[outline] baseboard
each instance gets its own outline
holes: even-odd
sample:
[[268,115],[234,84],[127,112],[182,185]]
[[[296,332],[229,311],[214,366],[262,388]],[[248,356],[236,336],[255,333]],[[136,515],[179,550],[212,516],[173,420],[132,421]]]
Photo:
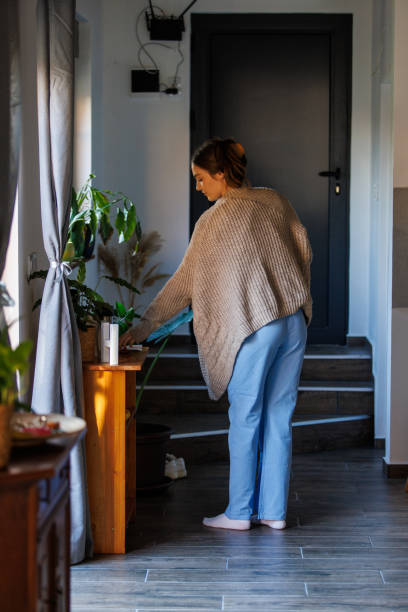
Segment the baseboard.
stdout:
[[408,464],[388,464],[383,457],[383,472],[387,478],[404,478],[408,477]]
[[374,447],[377,449],[385,449],[385,438],[375,438],[374,443]]

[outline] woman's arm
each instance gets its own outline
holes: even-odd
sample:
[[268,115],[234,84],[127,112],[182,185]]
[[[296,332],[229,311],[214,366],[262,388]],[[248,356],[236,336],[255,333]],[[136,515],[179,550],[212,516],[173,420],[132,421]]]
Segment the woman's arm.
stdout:
[[156,297],[142,315],[138,324],[127,331],[120,338],[120,347],[122,348],[129,344],[139,343],[146,339],[152,332],[187,306],[191,304],[194,267],[195,258],[197,257],[202,235],[204,213],[197,222],[189,244],[180,266],[159,292]]

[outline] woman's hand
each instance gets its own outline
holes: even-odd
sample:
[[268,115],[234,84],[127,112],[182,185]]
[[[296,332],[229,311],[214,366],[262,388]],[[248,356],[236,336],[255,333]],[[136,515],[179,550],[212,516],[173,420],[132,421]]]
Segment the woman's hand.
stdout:
[[125,346],[136,344],[140,342],[140,334],[138,334],[137,326],[136,326],[129,329],[125,332],[119,337],[119,349],[123,349],[127,347]]

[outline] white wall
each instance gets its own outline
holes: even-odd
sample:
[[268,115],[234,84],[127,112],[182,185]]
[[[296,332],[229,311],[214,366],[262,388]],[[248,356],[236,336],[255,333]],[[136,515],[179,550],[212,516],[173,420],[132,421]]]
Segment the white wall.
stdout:
[[404,0],[395,0],[395,19],[394,42],[394,61],[393,65],[394,75],[394,132],[393,136],[394,140],[394,188],[404,188],[408,187],[408,148],[407,144],[408,130],[408,116],[407,112],[408,96],[407,62],[408,46],[408,3]]
[[375,381],[375,435],[379,438],[386,438],[387,414],[389,408],[391,332],[392,282],[393,188],[393,129],[392,125],[393,105],[393,2],[386,0],[375,0],[373,4],[372,86],[372,161],[371,216],[369,319],[369,331],[368,336],[373,348],[373,373]]
[[405,382],[406,378],[408,358],[408,294],[406,290],[408,282],[407,274],[408,232],[408,217],[406,213],[408,204],[408,121],[406,115],[408,104],[408,82],[406,76],[406,68],[408,53],[408,3],[404,0],[395,0],[394,6],[393,61],[393,144],[394,162],[393,201],[394,223],[393,258],[392,257],[393,276],[391,335],[392,340],[389,358],[390,383],[389,394],[389,408],[387,412],[386,447],[385,463],[408,466],[408,401]]
[[[98,159],[93,158],[93,167],[97,175],[96,183],[124,191],[135,200],[145,230],[157,229],[166,241],[158,260],[163,261],[162,270],[172,273],[180,262],[189,240],[189,134],[190,42],[189,16],[185,18],[187,28],[182,44],[185,61],[180,70],[182,94],[174,98],[146,96],[133,97],[129,95],[130,68],[138,67],[135,28],[136,17],[146,4],[140,0],[103,0],[100,17],[101,37],[94,52],[101,62],[99,77],[100,98],[94,98],[102,132],[99,137]],[[370,188],[371,128],[371,40],[372,0],[243,0],[228,1],[199,0],[193,8],[193,12],[253,12],[354,13],[351,167],[350,222],[350,282],[349,335],[368,336],[369,304]],[[178,56],[177,51],[158,48],[153,51],[165,81],[173,75]],[[168,13],[179,13],[188,4],[183,0],[163,0],[159,5]],[[91,0],[79,0],[78,11],[86,11]],[[140,30],[144,40],[148,41],[144,26]]]

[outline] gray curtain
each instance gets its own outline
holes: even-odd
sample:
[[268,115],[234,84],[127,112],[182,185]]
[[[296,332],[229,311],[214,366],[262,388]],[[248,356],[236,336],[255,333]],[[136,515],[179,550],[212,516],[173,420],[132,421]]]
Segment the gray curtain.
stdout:
[[[72,184],[74,75],[74,32],[75,0],[38,0],[38,98],[41,210],[44,245],[50,264],[43,292],[38,337],[32,404],[34,410],[42,413],[61,412],[68,416],[83,416],[82,368],[79,338],[66,277],[67,268],[61,262],[67,238]],[[76,563],[93,554],[87,493],[84,443],[80,443],[71,453],[71,562]]]
[[[3,275],[9,239],[14,207],[17,181],[20,138],[20,111],[21,107],[20,94],[19,61],[18,30],[18,3],[14,0],[3,0],[0,24],[0,56],[1,60],[0,69],[0,184],[2,188],[2,195],[0,203],[0,279]],[[7,305],[7,297],[4,287],[0,282],[0,310],[2,304]],[[2,313],[0,312],[0,320],[2,320]]]

